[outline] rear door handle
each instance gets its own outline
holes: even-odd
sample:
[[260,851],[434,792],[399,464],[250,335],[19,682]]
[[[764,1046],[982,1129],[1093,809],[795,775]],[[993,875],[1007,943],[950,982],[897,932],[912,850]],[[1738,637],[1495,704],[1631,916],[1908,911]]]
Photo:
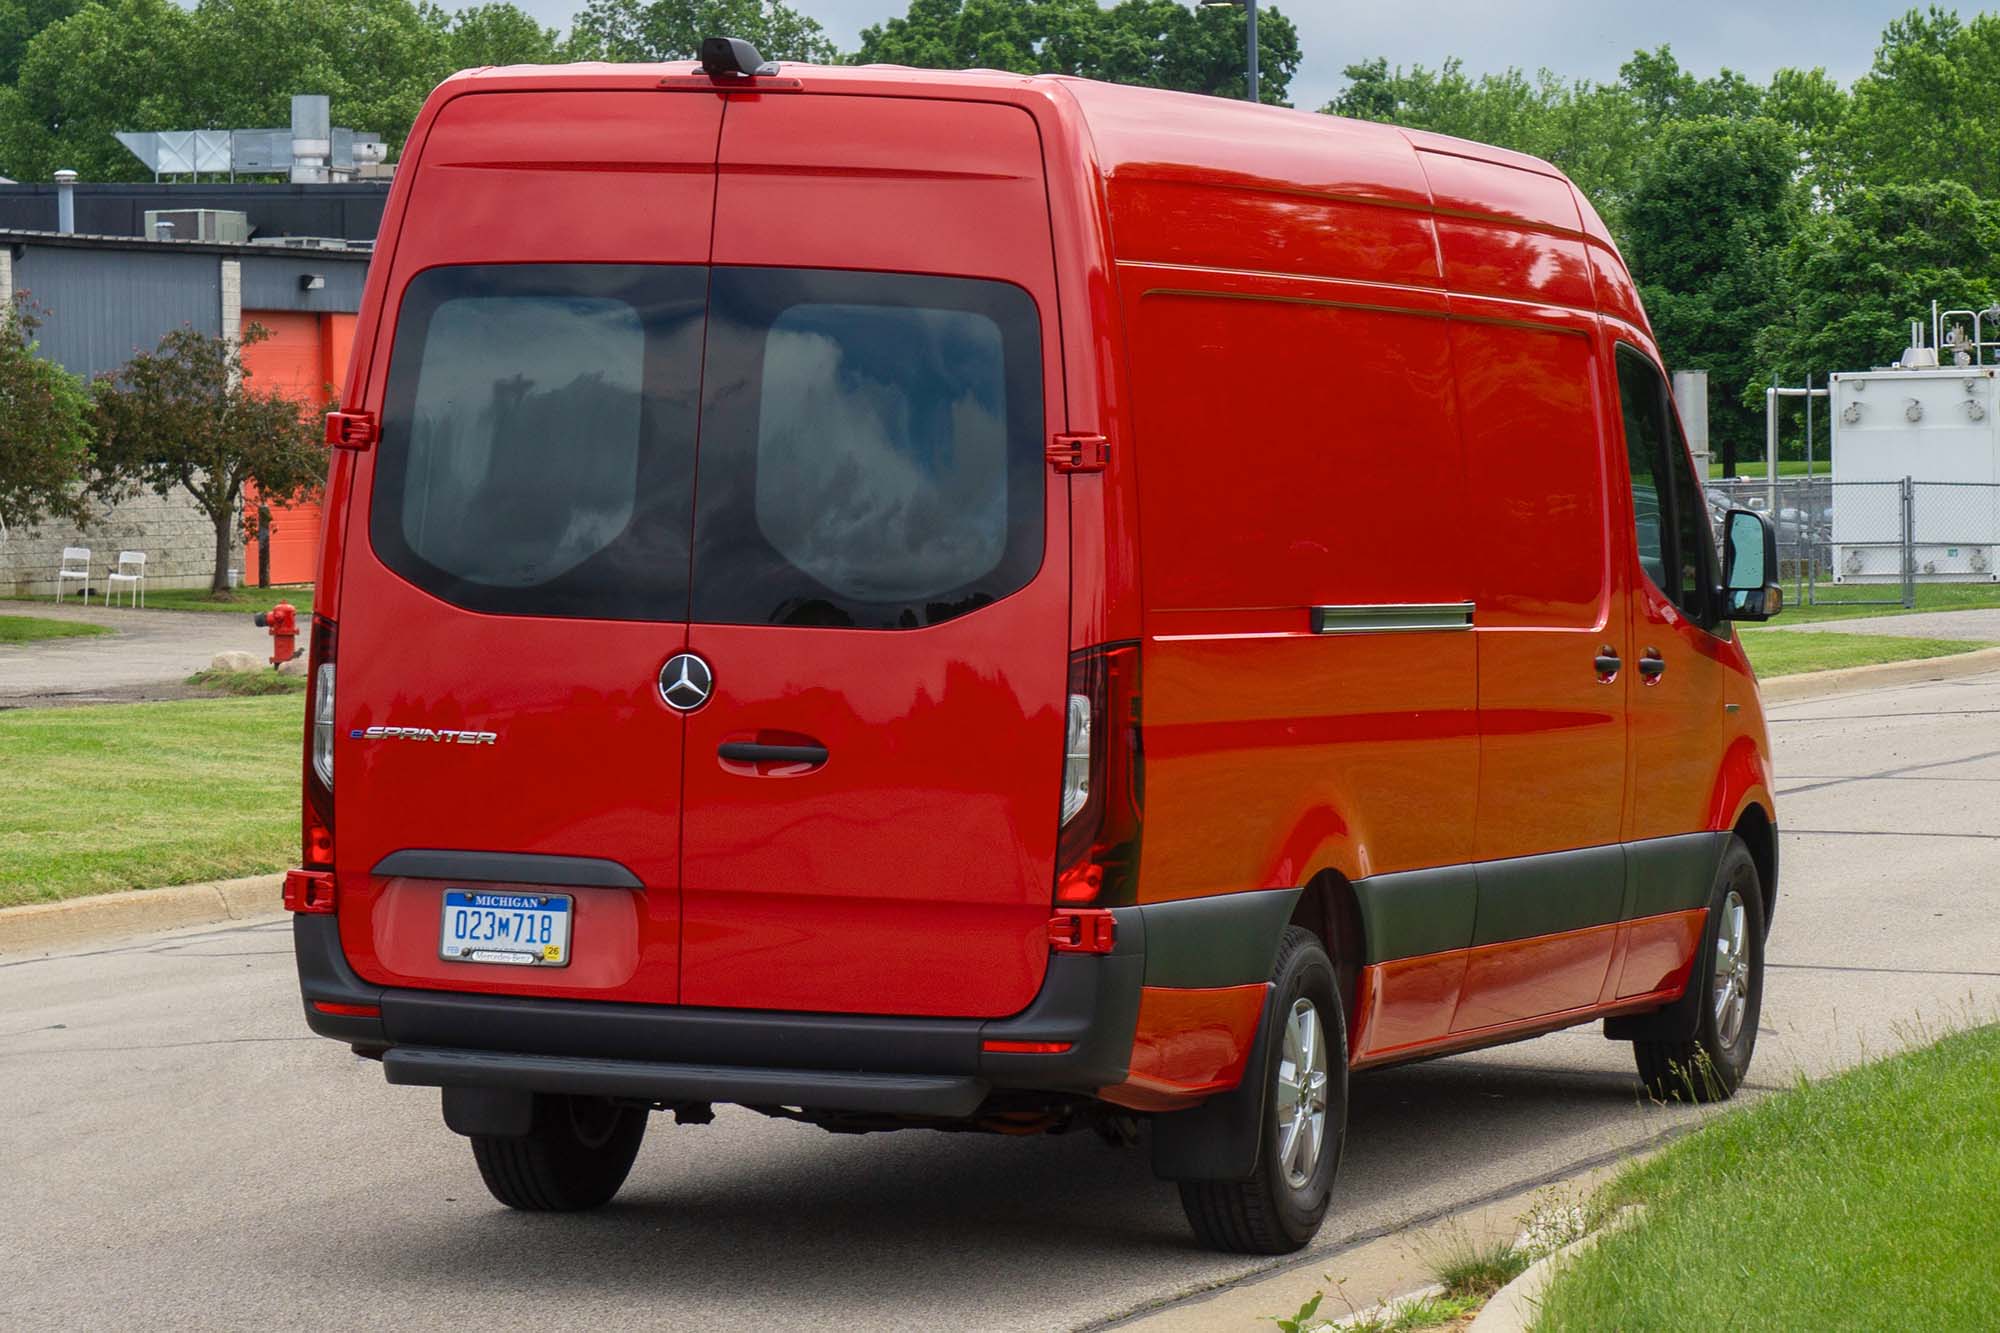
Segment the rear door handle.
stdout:
[[749,764],[790,764],[821,765],[827,762],[830,751],[823,745],[797,744],[789,745],[748,742],[724,742],[718,746],[718,756],[725,761]]
[[1622,660],[1616,653],[1602,652],[1594,658],[1594,669],[1603,682],[1608,683],[1622,667]]
[[1647,679],[1647,683],[1656,683],[1666,670],[1666,663],[1656,650],[1649,650],[1639,661],[1638,668],[1641,675]]

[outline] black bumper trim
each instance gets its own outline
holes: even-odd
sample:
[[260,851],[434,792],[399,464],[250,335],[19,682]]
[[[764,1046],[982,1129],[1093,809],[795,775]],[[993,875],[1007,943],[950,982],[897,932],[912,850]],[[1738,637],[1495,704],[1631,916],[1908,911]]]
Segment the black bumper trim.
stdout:
[[813,1109],[958,1118],[971,1115],[985,1099],[988,1085],[976,1078],[941,1075],[844,1073],[836,1071],[679,1064],[398,1046],[382,1058],[388,1083],[400,1085],[493,1088],[631,1098],[657,1102],[717,1102],[808,1107]]
[[[419,1048],[474,1056],[526,1057],[532,1073],[541,1057],[631,1065],[769,1071],[802,1079],[787,1096],[760,1085],[757,1095],[782,1105],[807,1105],[823,1074],[956,1079],[962,1084],[1087,1095],[1125,1080],[1143,985],[1145,926],[1138,909],[1120,909],[1116,945],[1110,955],[1054,954],[1035,1000],[1017,1016],[991,1020],[708,1009],[391,988],[369,985],[354,973],[341,950],[336,917],[300,914],[293,921],[305,1014],[312,1031],[373,1051]],[[328,1015],[312,1008],[314,1000],[380,1006],[381,1018]],[[1057,1053],[987,1052],[988,1041],[1068,1043],[1068,1049]]]
[[[1113,909],[1118,924],[1109,954],[1052,953],[1039,993],[1023,1012],[1001,1019],[911,1017],[701,1008],[379,987],[362,981],[345,960],[335,916],[302,914],[294,917],[294,935],[307,1023],[316,1032],[384,1056],[390,1069],[412,1069],[413,1051],[423,1053],[427,1069],[453,1069],[459,1085],[574,1091],[577,1077],[636,1080],[629,1095],[661,1100],[759,1100],[768,1104],[942,1115],[929,1107],[997,1087],[1086,1096],[1126,1080],[1144,986],[1213,987],[1264,981],[1300,890],[1283,889]],[[326,1014],[313,1001],[379,1008],[381,1017]],[[1063,1044],[1056,1052],[987,1051],[991,1042]],[[643,1091],[696,1085],[724,1089],[711,1093]],[[868,1088],[866,1105],[849,1102],[851,1084]]]

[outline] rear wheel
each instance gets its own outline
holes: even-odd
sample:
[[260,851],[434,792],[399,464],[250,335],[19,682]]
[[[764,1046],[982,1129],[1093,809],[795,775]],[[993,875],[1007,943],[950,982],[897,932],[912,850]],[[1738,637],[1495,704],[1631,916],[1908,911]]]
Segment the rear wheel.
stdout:
[[1268,1088],[1254,1171],[1245,1181],[1184,1181],[1180,1187],[1184,1208],[1199,1241],[1209,1248],[1238,1253],[1280,1254],[1295,1251],[1311,1241],[1325,1217],[1344,1139],[1347,1084],[1347,1043],[1333,966],[1317,938],[1296,926],[1287,930],[1274,968],[1264,1024],[1273,1025],[1263,1070],[1245,1070],[1245,1078],[1262,1077]]
[[530,1132],[520,1137],[471,1136],[473,1152],[485,1184],[493,1196],[508,1207],[529,1211],[573,1211],[598,1207],[611,1199],[626,1179],[644,1134],[648,1111],[599,1098],[538,1093],[535,1097]]
[[1756,1041],[1764,977],[1764,897],[1755,863],[1741,840],[1732,837],[1724,854],[1711,895],[1702,947],[1691,972],[1689,985],[1700,998],[1696,1030],[1691,1040],[1638,1040],[1633,1043],[1637,1065],[1648,1092],[1656,1099],[1711,1102],[1729,1099],[1745,1079]]

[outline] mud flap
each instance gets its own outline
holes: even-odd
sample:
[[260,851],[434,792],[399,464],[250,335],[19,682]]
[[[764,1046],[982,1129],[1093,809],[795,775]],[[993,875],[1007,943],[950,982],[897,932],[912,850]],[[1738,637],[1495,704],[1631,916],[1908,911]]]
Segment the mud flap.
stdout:
[[1213,1096],[1196,1108],[1152,1116],[1152,1164],[1155,1175],[1169,1181],[1244,1181],[1254,1174],[1261,1145],[1270,1080],[1267,1075],[1271,1034],[1277,1026],[1272,1009],[1278,1003],[1276,988],[1272,988],[1240,1082],[1235,1089]]
[[1698,953],[1682,998],[1656,1010],[1608,1018],[1604,1021],[1604,1036],[1610,1040],[1689,1041],[1696,1037],[1701,1015],[1700,957]]

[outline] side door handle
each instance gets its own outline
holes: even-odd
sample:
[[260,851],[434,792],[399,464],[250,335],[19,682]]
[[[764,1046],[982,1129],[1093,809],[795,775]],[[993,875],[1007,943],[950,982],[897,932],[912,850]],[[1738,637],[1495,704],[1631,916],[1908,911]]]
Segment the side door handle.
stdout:
[[725,761],[747,764],[799,764],[817,766],[827,763],[830,752],[825,746],[814,744],[770,744],[751,742],[724,742],[718,746],[718,756]]
[[1622,667],[1622,659],[1616,652],[1607,647],[1600,651],[1594,659],[1594,668],[1600,683],[1610,684]]
[[1666,662],[1657,649],[1649,648],[1639,660],[1638,669],[1647,684],[1656,684],[1666,670]]

